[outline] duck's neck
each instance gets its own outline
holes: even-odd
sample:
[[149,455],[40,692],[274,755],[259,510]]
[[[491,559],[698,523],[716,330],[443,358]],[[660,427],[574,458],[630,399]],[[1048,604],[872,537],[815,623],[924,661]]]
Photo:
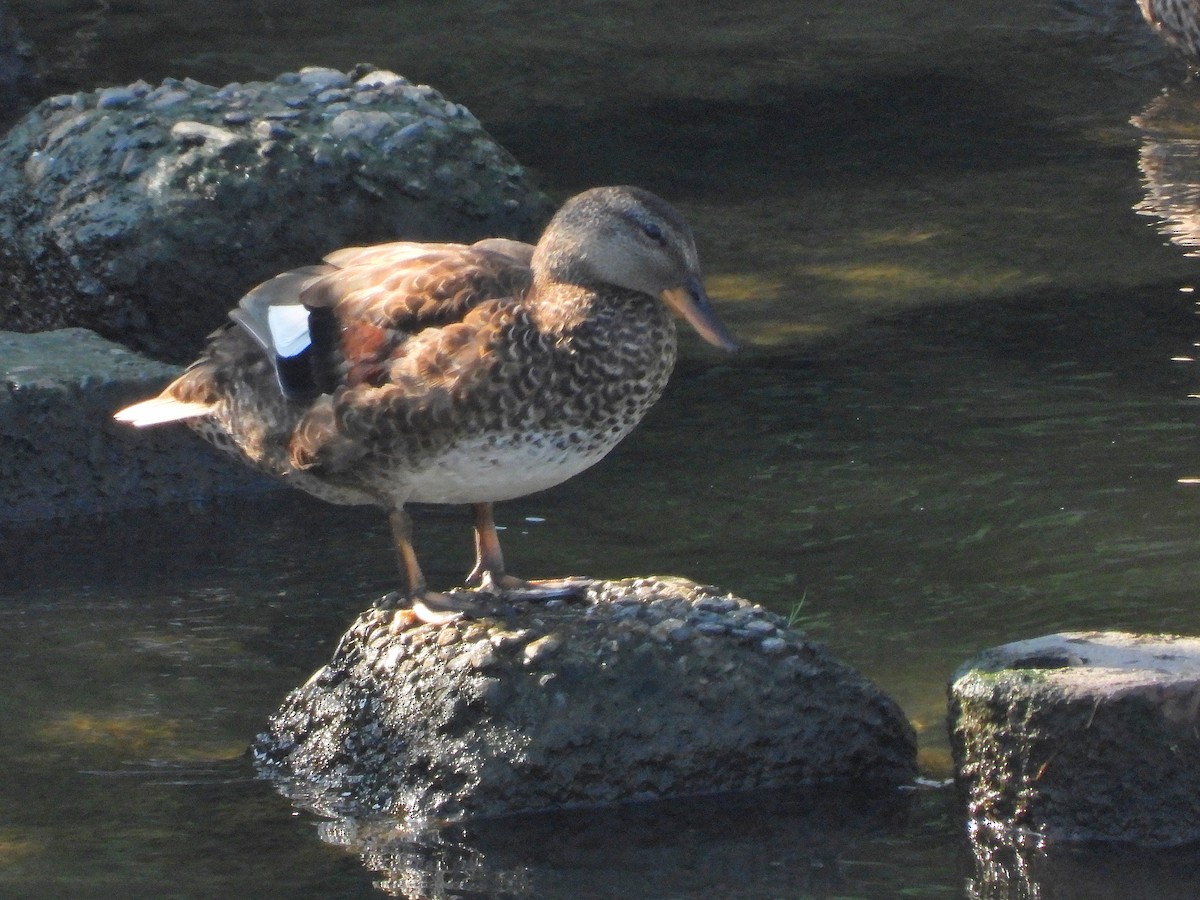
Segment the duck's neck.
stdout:
[[535,278],[532,294],[531,314],[538,329],[544,333],[560,335],[572,333],[585,325],[595,314],[597,294],[594,288],[583,285],[557,282],[549,278]]

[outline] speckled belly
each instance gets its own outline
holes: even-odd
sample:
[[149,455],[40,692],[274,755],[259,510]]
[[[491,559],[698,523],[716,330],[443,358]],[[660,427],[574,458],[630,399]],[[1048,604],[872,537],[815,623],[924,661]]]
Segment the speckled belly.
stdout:
[[517,437],[482,436],[458,441],[448,450],[397,480],[397,499],[418,502],[452,504],[507,500],[555,486],[592,466],[606,455],[626,432],[605,435],[603,439],[572,440],[565,434],[525,433]]

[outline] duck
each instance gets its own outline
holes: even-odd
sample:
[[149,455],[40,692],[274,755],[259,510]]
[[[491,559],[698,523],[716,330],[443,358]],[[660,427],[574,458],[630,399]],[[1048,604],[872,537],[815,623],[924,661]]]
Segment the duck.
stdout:
[[[287,271],[251,289],[238,303],[195,361],[156,396],[116,411],[115,420],[138,428],[181,422],[223,451],[326,502],[381,507],[388,516],[402,582],[377,605],[410,609],[423,621],[436,624],[489,613],[481,597],[518,599],[560,596],[580,591],[580,579],[528,581],[507,572],[494,518],[493,504],[551,488],[595,465],[629,434],[663,393],[677,356],[676,315],[711,345],[731,352],[739,345],[718,317],[704,288],[693,234],[681,214],[661,197],[635,186],[596,187],[568,199],[553,216],[535,245],[495,237],[469,244],[402,241],[336,250],[318,264]],[[470,592],[430,590],[414,549],[409,503],[471,505],[474,514],[475,564],[465,580]]]
[[1194,70],[1200,66],[1200,0],[1138,0],[1138,5],[1145,20],[1159,37]]

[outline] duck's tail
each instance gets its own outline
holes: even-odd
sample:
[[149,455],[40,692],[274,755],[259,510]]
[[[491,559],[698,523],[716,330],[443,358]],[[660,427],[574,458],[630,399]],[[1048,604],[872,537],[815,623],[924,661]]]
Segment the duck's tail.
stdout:
[[184,401],[165,395],[161,395],[124,408],[116,412],[113,417],[116,421],[139,427],[144,427],[181,421],[211,414],[215,405],[207,403]]

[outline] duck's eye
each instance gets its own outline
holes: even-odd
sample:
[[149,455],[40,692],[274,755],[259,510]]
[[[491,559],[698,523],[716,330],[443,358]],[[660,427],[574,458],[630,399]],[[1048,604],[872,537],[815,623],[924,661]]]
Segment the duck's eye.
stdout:
[[644,233],[655,242],[661,244],[665,243],[664,233],[657,223],[648,221],[644,221],[639,223]]

